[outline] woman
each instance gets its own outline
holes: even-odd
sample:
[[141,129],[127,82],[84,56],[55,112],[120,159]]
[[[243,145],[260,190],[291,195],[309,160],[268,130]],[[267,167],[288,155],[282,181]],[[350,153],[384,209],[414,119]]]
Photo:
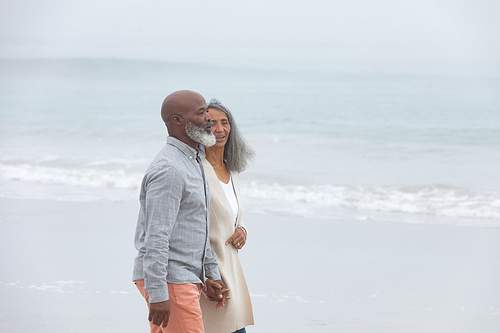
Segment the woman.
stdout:
[[249,292],[238,255],[238,250],[242,249],[246,242],[247,230],[242,221],[242,209],[237,174],[245,169],[248,161],[253,155],[253,151],[248,147],[238,130],[230,111],[217,100],[212,98],[208,106],[208,110],[213,122],[212,131],[216,138],[216,145],[206,148],[206,158],[203,163],[211,191],[210,214],[210,240],[212,249],[216,252],[219,269],[223,281],[229,290],[228,299],[223,307],[216,308],[213,302],[202,296],[200,302],[203,315],[203,320],[206,333],[217,333],[246,332],[245,327],[254,323],[252,306]]

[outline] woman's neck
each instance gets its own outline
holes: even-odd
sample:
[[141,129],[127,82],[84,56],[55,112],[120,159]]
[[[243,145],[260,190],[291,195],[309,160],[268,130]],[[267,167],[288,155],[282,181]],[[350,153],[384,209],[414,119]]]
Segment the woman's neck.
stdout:
[[206,159],[212,166],[219,180],[227,184],[229,181],[230,175],[224,162],[224,147],[221,148],[217,147],[209,147],[205,149]]
[[214,168],[219,167],[223,167],[224,165],[224,159],[223,161],[224,155],[224,147],[207,147],[205,150],[206,158]]

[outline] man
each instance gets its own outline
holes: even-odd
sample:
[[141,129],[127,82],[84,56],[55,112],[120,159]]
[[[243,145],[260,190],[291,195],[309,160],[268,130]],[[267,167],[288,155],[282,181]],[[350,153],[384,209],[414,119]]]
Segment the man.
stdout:
[[147,170],[142,182],[140,194],[140,209],[134,243],[139,253],[135,260],[133,279],[137,287],[148,303],[151,332],[203,332],[203,325],[199,299],[202,286],[206,282],[207,296],[217,300],[218,304],[224,305],[227,290],[221,280],[215,254],[209,245],[209,203],[210,193],[201,161],[205,154],[203,145],[210,146],[215,144],[215,138],[211,131],[211,118],[204,98],[196,92],[184,90],[175,92],[166,97],[162,105],[161,116],[166,125],[169,135],[166,146],[159,152]]

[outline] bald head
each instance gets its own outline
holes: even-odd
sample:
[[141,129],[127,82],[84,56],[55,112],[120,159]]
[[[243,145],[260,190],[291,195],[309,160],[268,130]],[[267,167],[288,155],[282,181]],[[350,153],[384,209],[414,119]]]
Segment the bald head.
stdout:
[[172,117],[176,115],[184,117],[190,112],[199,108],[199,106],[204,104],[206,108],[206,102],[202,95],[196,92],[188,90],[181,90],[170,94],[164,100],[162,104],[161,112],[161,116],[167,127],[169,134],[172,134],[173,128]]

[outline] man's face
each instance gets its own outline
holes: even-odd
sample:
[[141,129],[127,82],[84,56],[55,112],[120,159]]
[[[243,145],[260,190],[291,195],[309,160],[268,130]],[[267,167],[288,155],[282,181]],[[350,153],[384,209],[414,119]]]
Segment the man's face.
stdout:
[[215,137],[212,132],[212,127],[211,116],[209,115],[205,99],[201,98],[194,101],[193,106],[190,111],[186,113],[184,117],[186,121],[186,133],[190,139],[203,145],[207,147],[214,145],[216,141]]
[[208,109],[205,101],[203,97],[200,96],[196,98],[192,98],[189,108],[189,111],[185,112],[184,118],[194,125],[201,128],[206,128],[207,131],[211,131],[211,117],[208,113]]

